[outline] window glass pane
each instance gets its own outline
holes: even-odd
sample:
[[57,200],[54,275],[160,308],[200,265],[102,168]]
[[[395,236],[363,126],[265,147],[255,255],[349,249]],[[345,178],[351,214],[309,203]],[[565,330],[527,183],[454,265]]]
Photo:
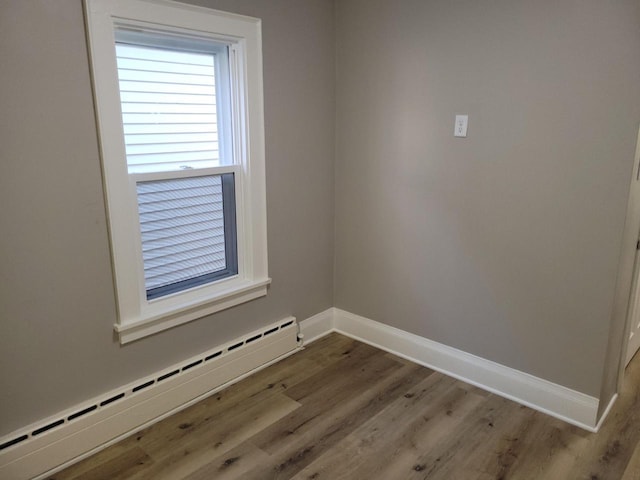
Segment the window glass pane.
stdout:
[[189,52],[121,43],[116,43],[116,50],[127,161],[129,173],[140,173],[220,166],[216,95],[215,54]]
[[145,286],[149,298],[185,289],[236,273],[228,263],[227,243],[235,245],[235,238],[229,239],[229,232],[225,233],[225,210],[233,200],[226,200],[223,190],[223,175],[204,176],[152,181],[137,182],[137,188],[144,268]]

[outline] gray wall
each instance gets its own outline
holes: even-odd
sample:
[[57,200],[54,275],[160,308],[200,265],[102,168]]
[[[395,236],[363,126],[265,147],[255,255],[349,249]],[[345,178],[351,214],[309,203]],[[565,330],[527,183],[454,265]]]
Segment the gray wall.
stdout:
[[211,1],[200,4],[263,18],[263,39],[267,174],[269,269],[273,282],[267,297],[121,347],[114,338],[115,307],[104,204],[81,0],[1,1],[0,7],[0,304],[0,436],[23,426],[264,325],[292,314],[302,319],[332,306],[333,258],[334,58],[333,3],[325,0]]
[[[336,306],[595,396],[600,396],[637,130],[640,122],[640,5],[639,1],[565,0],[429,0],[341,0],[336,3],[337,60],[336,245],[335,301]],[[470,114],[468,139],[453,138],[454,114]]]
[[[195,3],[263,18],[269,262],[273,284],[267,297],[122,347],[113,336],[115,309],[94,114],[80,0],[11,0],[0,3],[0,382],[0,435],[292,313],[301,319],[334,305],[593,395],[610,395],[621,328],[611,323],[627,196],[640,110],[640,4],[635,0],[515,0],[336,0],[307,0],[202,0]],[[470,114],[469,138],[452,138],[454,114]]]

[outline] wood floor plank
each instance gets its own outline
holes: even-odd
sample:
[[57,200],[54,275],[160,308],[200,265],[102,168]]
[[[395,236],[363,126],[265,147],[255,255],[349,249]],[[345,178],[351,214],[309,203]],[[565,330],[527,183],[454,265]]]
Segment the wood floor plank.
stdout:
[[[380,355],[376,360],[370,359],[370,378],[362,376],[359,383],[352,377],[352,384],[346,385],[342,382],[333,386],[333,390],[316,389],[317,393],[299,400],[302,404],[301,408],[250,440],[272,454],[273,469],[256,469],[244,475],[244,479],[289,478],[327,450],[333,447],[337,442],[384,408],[388,404],[409,390],[423,379],[431,375],[431,371],[412,365],[405,365],[393,362],[393,369],[386,372],[376,368],[377,361],[382,365],[388,365],[388,359]],[[346,396],[337,395],[337,392],[345,389],[350,393]],[[384,388],[371,388],[372,385]]]
[[278,362],[277,368],[269,368],[261,370],[252,375],[250,381],[241,381],[200,402],[203,410],[208,411],[214,403],[216,409],[222,409],[254,396],[268,394],[276,394],[294,386],[300,382],[338,362],[343,360],[345,351],[350,350],[357,342],[347,337],[339,335],[329,335],[317,341],[318,348],[303,350],[304,355],[296,355],[290,356]]
[[140,448],[117,448],[110,452],[103,451],[94,458],[94,462],[81,463],[73,466],[53,476],[50,480],[84,480],[107,479],[120,480],[129,479],[138,472],[144,471],[153,464],[153,460]]
[[[456,428],[451,430],[449,438],[421,456],[420,462],[430,474],[430,478],[441,480],[457,477],[457,471],[472,472],[481,471],[485,461],[492,458],[498,463],[496,471],[485,472],[496,478],[508,478],[504,475],[509,472],[511,463],[515,460],[511,449],[519,449],[518,443],[519,439],[518,433],[522,428],[526,428],[526,422],[533,411],[503,398],[491,395]],[[414,479],[423,478],[417,474],[413,474],[406,478]]]
[[636,480],[640,479],[640,444],[638,444],[634,450],[631,458],[628,463],[621,479],[622,480]]
[[292,435],[303,432],[314,419],[318,419],[325,415],[332,415],[335,409],[350,398],[377,382],[381,377],[386,377],[401,369],[402,365],[371,350],[373,355],[366,356],[359,361],[351,362],[335,366],[339,373],[333,368],[328,369],[320,375],[311,378],[286,392],[287,396],[300,403],[302,407],[282,421],[273,425],[252,440],[256,445],[268,452],[283,448],[281,444],[296,441],[295,437],[291,439]]
[[[224,424],[233,419],[238,423],[243,423],[247,412],[257,406],[262,409],[269,406],[272,397],[281,398],[282,392],[341,359],[343,351],[352,347],[354,342],[346,337],[332,336],[320,340],[320,345],[324,344],[324,348],[316,349],[321,353],[294,360],[292,356],[279,363],[277,369],[265,369],[252,376],[250,381],[240,382],[164,420],[160,423],[138,433],[135,437],[125,440],[125,442],[134,442],[156,457],[162,457],[184,438],[196,437],[194,441],[199,441],[199,431],[210,429],[214,425]],[[147,434],[153,431],[153,435]]]
[[[591,440],[579,454],[575,463],[574,478],[586,478],[590,480],[619,479],[629,463],[640,440],[640,418],[637,413],[640,406],[637,402],[631,405],[620,405],[621,408],[611,412],[607,427],[602,429],[598,435],[594,435]],[[612,477],[610,472],[619,472],[617,477]]]
[[444,418],[453,419],[453,414],[446,414],[456,410],[455,405],[460,398],[468,397],[473,398],[472,394],[455,387],[455,380],[437,373],[434,373],[401,396],[338,444],[335,448],[312,463],[293,478],[341,479],[354,478],[376,478],[377,473],[394,459],[403,446],[409,444],[415,449],[415,437],[413,433],[428,425],[434,429],[433,439],[447,431],[440,420]]
[[640,357],[631,361],[619,399],[598,434],[591,433],[364,344],[333,333],[300,352],[156,424],[51,477],[56,480],[124,479],[131,480],[232,480],[291,480],[602,480],[640,480]]
[[[370,471],[369,478],[411,478],[415,476],[422,479],[422,474],[428,467],[421,459],[425,452],[432,450],[448,438],[451,431],[455,430],[484,401],[484,396],[480,396],[460,388],[455,383],[448,394],[432,404],[411,423],[406,423],[399,436],[395,437],[392,443],[392,448],[387,447],[386,456],[382,450],[378,456],[378,465],[374,471],[369,461],[366,470]],[[388,412],[384,412],[380,416],[382,421]],[[359,469],[358,475],[364,469]]]
[[210,458],[208,462],[189,474],[183,477],[186,480],[231,480],[241,478],[245,478],[246,473],[255,468],[265,468],[265,466],[270,464],[270,459],[268,454],[248,442],[243,443],[225,453],[225,455]]
[[356,383],[361,384],[365,383],[369,385],[385,370],[396,370],[401,368],[404,364],[389,356],[377,349],[368,345],[356,341],[341,353],[342,357],[339,361],[330,365],[288,389],[286,393],[289,397],[303,404],[312,401],[316,401],[318,397],[323,397],[327,400],[334,401],[333,395],[347,396],[353,392]]
[[604,480],[612,479],[619,480],[622,476],[624,471],[640,441],[640,388],[640,357],[635,361],[631,362],[627,369],[625,381],[619,397],[602,427],[597,435],[591,435],[585,446],[579,451],[572,474],[574,479]]
[[[229,406],[219,405],[210,402],[207,409],[202,409],[202,405],[195,405],[178,413],[160,424],[154,426],[137,434],[136,439],[137,444],[155,458],[161,457],[179,445],[188,445],[216,437],[216,444],[220,442],[220,449],[225,446],[229,438],[244,430],[253,422],[260,421],[265,425],[271,424],[282,416],[298,408],[300,404],[279,392],[273,393],[265,391],[260,395],[250,396]],[[249,427],[250,431],[254,432],[256,427]]]
[[[509,478],[518,479],[536,478],[563,479],[570,479],[580,450],[586,446],[592,434],[567,424],[559,420],[550,418],[537,412],[532,412],[531,421],[526,426],[527,430],[520,434],[519,442],[519,451],[513,452],[517,455],[511,466]],[[503,451],[497,450],[494,456],[490,457],[482,468],[486,471],[493,472],[495,477],[496,470],[500,470],[500,456]],[[510,435],[518,435],[510,432]]]
[[154,464],[144,471],[132,476],[132,480],[152,478],[157,480],[183,478],[207,464],[214,458],[222,456],[258,432],[299,408],[298,403],[283,395],[265,397],[263,402],[252,403],[245,408],[241,403],[234,411],[225,410],[223,415],[215,415],[215,419],[202,424],[197,428],[180,437],[173,436],[173,431],[166,432],[161,428],[154,430],[154,435],[145,437],[153,440],[139,445],[154,459]]

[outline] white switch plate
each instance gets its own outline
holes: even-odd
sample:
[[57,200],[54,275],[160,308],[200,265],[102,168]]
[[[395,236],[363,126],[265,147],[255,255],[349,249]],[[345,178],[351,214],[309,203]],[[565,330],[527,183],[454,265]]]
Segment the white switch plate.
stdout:
[[468,119],[468,115],[456,115],[455,119],[454,136],[457,137],[466,137],[467,135]]

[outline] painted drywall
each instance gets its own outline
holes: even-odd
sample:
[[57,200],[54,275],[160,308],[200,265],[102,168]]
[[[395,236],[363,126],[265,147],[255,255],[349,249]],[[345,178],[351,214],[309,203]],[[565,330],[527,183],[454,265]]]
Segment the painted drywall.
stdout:
[[[637,1],[563,0],[461,0],[343,0],[336,2],[336,247],[335,306],[425,337],[596,397],[601,393],[637,130],[640,122],[640,5]],[[454,115],[469,114],[468,138],[453,138]]]
[[100,165],[81,0],[0,2],[0,107],[0,365],[0,435],[5,434],[261,326],[293,314],[303,319],[332,305],[333,257],[334,55],[333,2],[322,0],[263,0],[203,1],[199,4],[262,18],[265,103],[269,274],[274,279],[267,297],[121,347],[112,332],[116,316]]
[[636,149],[633,171],[630,181],[630,189],[619,265],[611,327],[607,347],[598,415],[602,415],[611,399],[615,395],[625,379],[624,369],[626,365],[627,351],[632,322],[630,304],[631,306],[633,276],[640,228],[640,173],[636,173],[640,170],[640,131],[639,134]]
[[[341,0],[332,0],[191,0],[195,3],[263,18],[269,262],[273,285],[265,298],[122,347],[114,337],[115,306],[81,0],[0,2],[0,161],[0,436],[290,313],[303,318],[333,305],[587,393],[606,399],[614,389],[622,328],[611,316],[623,228],[635,138],[640,117],[640,5],[634,0],[497,1]],[[469,138],[453,139],[453,118],[458,113],[470,114]],[[337,251],[334,258],[334,214]],[[334,197],[334,138],[336,162]]]

